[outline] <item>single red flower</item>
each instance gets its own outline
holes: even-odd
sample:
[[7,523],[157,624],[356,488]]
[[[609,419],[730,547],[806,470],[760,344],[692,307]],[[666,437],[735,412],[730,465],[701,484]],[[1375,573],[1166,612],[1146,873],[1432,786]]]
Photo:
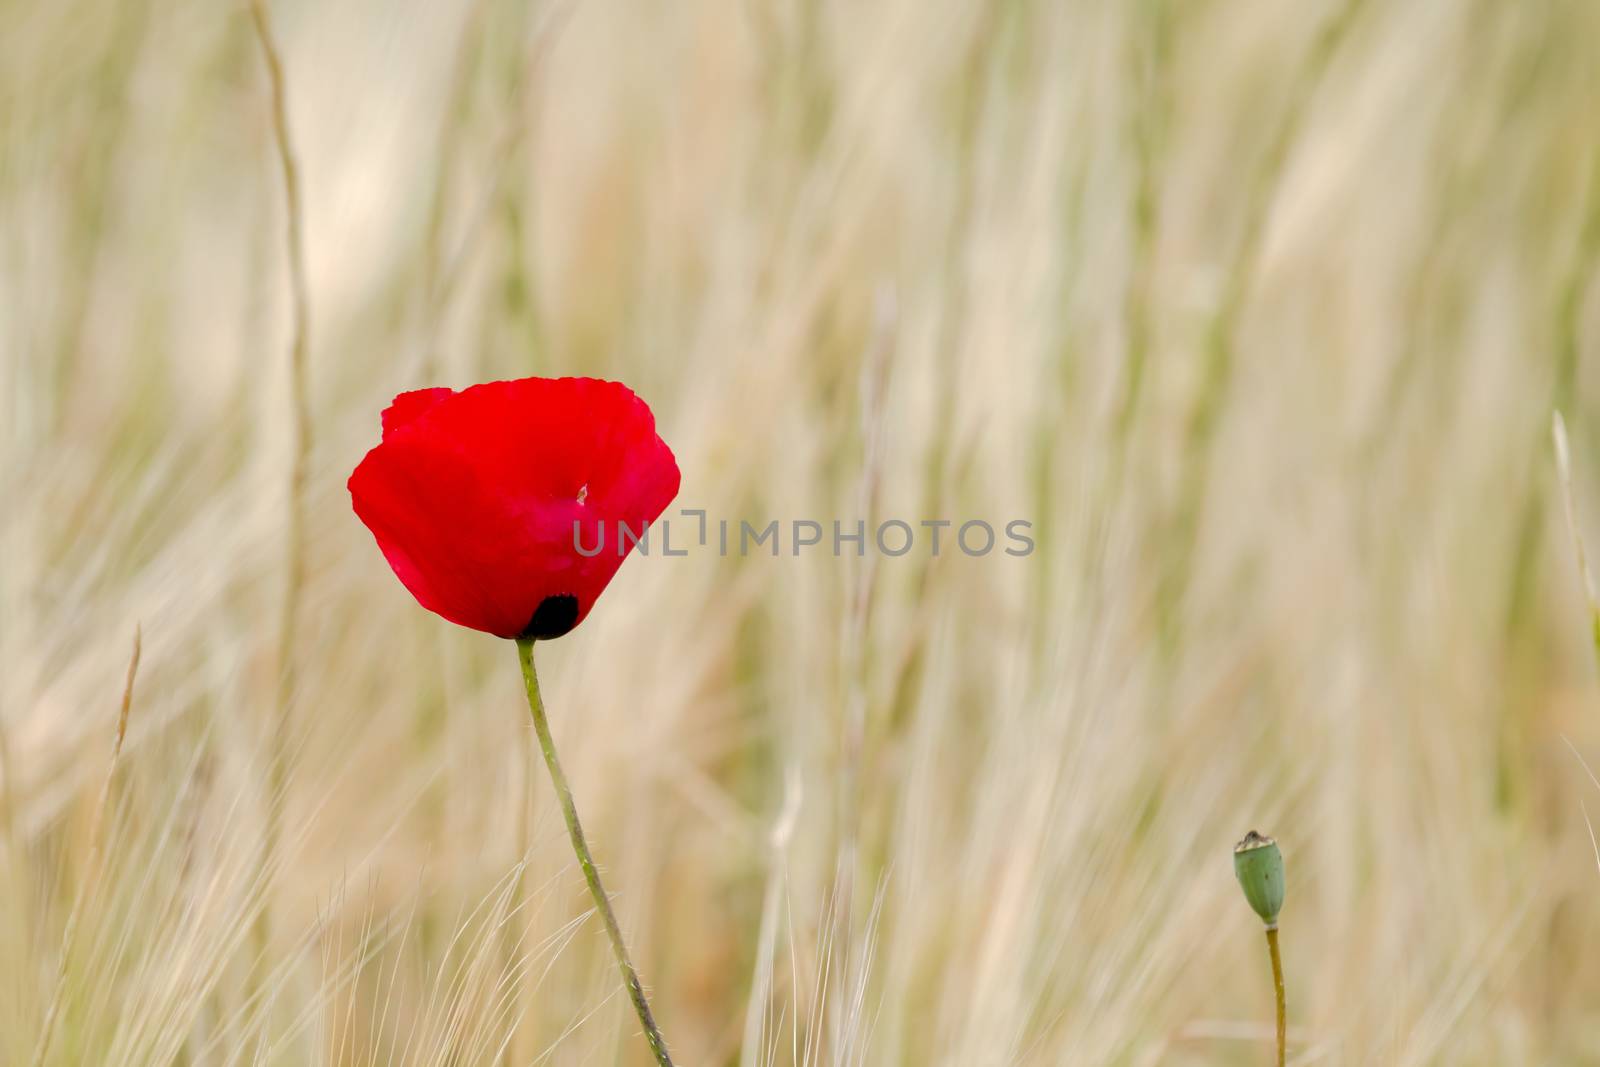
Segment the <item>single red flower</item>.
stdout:
[[680,475],[672,453],[656,432],[654,418],[646,403],[621,383],[585,378],[528,378],[475,385],[459,392],[438,387],[399,394],[382,416],[382,440],[358,465],[348,482],[355,512],[371,532],[396,575],[422,606],[458,624],[507,638],[561,636],[583,620],[633,545],[618,533],[619,522],[639,536],[679,491]]

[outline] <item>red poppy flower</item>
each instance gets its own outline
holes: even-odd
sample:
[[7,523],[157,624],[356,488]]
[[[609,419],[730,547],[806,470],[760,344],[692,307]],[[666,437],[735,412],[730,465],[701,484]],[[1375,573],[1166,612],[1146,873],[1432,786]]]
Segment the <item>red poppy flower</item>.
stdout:
[[618,533],[618,523],[640,535],[679,491],[680,475],[672,453],[656,433],[654,418],[646,403],[621,383],[585,378],[528,378],[475,385],[459,392],[440,387],[399,394],[382,416],[382,440],[358,465],[348,482],[355,512],[368,527],[398,578],[422,606],[453,622],[505,638],[561,636],[583,620],[633,545]]

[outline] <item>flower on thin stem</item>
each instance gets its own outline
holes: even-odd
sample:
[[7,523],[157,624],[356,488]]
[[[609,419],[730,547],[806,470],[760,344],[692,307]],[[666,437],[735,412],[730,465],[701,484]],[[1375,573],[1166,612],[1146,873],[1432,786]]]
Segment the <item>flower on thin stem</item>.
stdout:
[[439,388],[402,393],[382,415],[382,441],[364,457],[348,481],[354,510],[368,528],[398,578],[422,606],[455,623],[516,641],[532,720],[559,800],[572,845],[653,1056],[661,1067],[672,1063],[589,849],[570,786],[557,757],[533,662],[534,642],[563,636],[584,620],[632,547],[624,538],[614,552],[580,553],[608,523],[643,529],[664,510],[679,490],[680,472],[644,401],[620,383],[583,378],[529,378],[476,385],[460,392]]
[[1283,1067],[1286,1056],[1286,997],[1279,943],[1278,920],[1284,901],[1286,886],[1282,854],[1275,840],[1252,830],[1235,847],[1233,853],[1235,873],[1248,903],[1264,923],[1274,984],[1276,1011],[1277,1065]]
[[582,622],[633,546],[622,538],[614,550],[584,556],[575,544],[594,545],[606,526],[643,529],[663,511],[679,490],[680,475],[671,451],[656,433],[653,415],[644,401],[620,383],[584,378],[529,378],[476,385],[457,392],[442,387],[402,393],[383,414],[382,441],[363,458],[348,482],[355,512],[371,531],[394,572],[422,606],[455,623],[506,638],[561,636]]

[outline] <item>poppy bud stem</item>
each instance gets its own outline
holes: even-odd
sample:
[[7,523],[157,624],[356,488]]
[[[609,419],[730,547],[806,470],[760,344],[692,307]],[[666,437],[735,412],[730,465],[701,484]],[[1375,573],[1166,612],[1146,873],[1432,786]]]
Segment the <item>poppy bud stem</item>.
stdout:
[[626,987],[655,1060],[660,1067],[673,1067],[665,1041],[654,1019],[637,972],[629,958],[620,928],[588,847],[578,816],[572,792],[557,755],[539,689],[533,658],[534,638],[528,637],[516,641],[533,723],[560,802],[571,841],[592,898],[601,917]]
[[1279,933],[1276,924],[1266,928],[1266,933],[1275,989],[1276,1011],[1277,1063],[1279,1067],[1284,1067],[1286,1055],[1286,1001],[1285,986],[1279,944]]
[[1252,830],[1235,847],[1233,853],[1235,873],[1248,903],[1264,923],[1274,984],[1276,1011],[1277,1066],[1284,1067],[1286,1056],[1286,995],[1279,943],[1278,919],[1284,902],[1286,886],[1284,864],[1281,850],[1273,839]]

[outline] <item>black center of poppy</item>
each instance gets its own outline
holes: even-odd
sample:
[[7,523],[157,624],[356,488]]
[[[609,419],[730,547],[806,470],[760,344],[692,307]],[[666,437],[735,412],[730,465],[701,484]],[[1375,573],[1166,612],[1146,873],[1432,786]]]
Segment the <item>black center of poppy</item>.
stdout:
[[563,594],[548,596],[542,600],[522,633],[521,638],[539,640],[557,638],[567,633],[575,626],[578,616],[578,601],[574,595]]

